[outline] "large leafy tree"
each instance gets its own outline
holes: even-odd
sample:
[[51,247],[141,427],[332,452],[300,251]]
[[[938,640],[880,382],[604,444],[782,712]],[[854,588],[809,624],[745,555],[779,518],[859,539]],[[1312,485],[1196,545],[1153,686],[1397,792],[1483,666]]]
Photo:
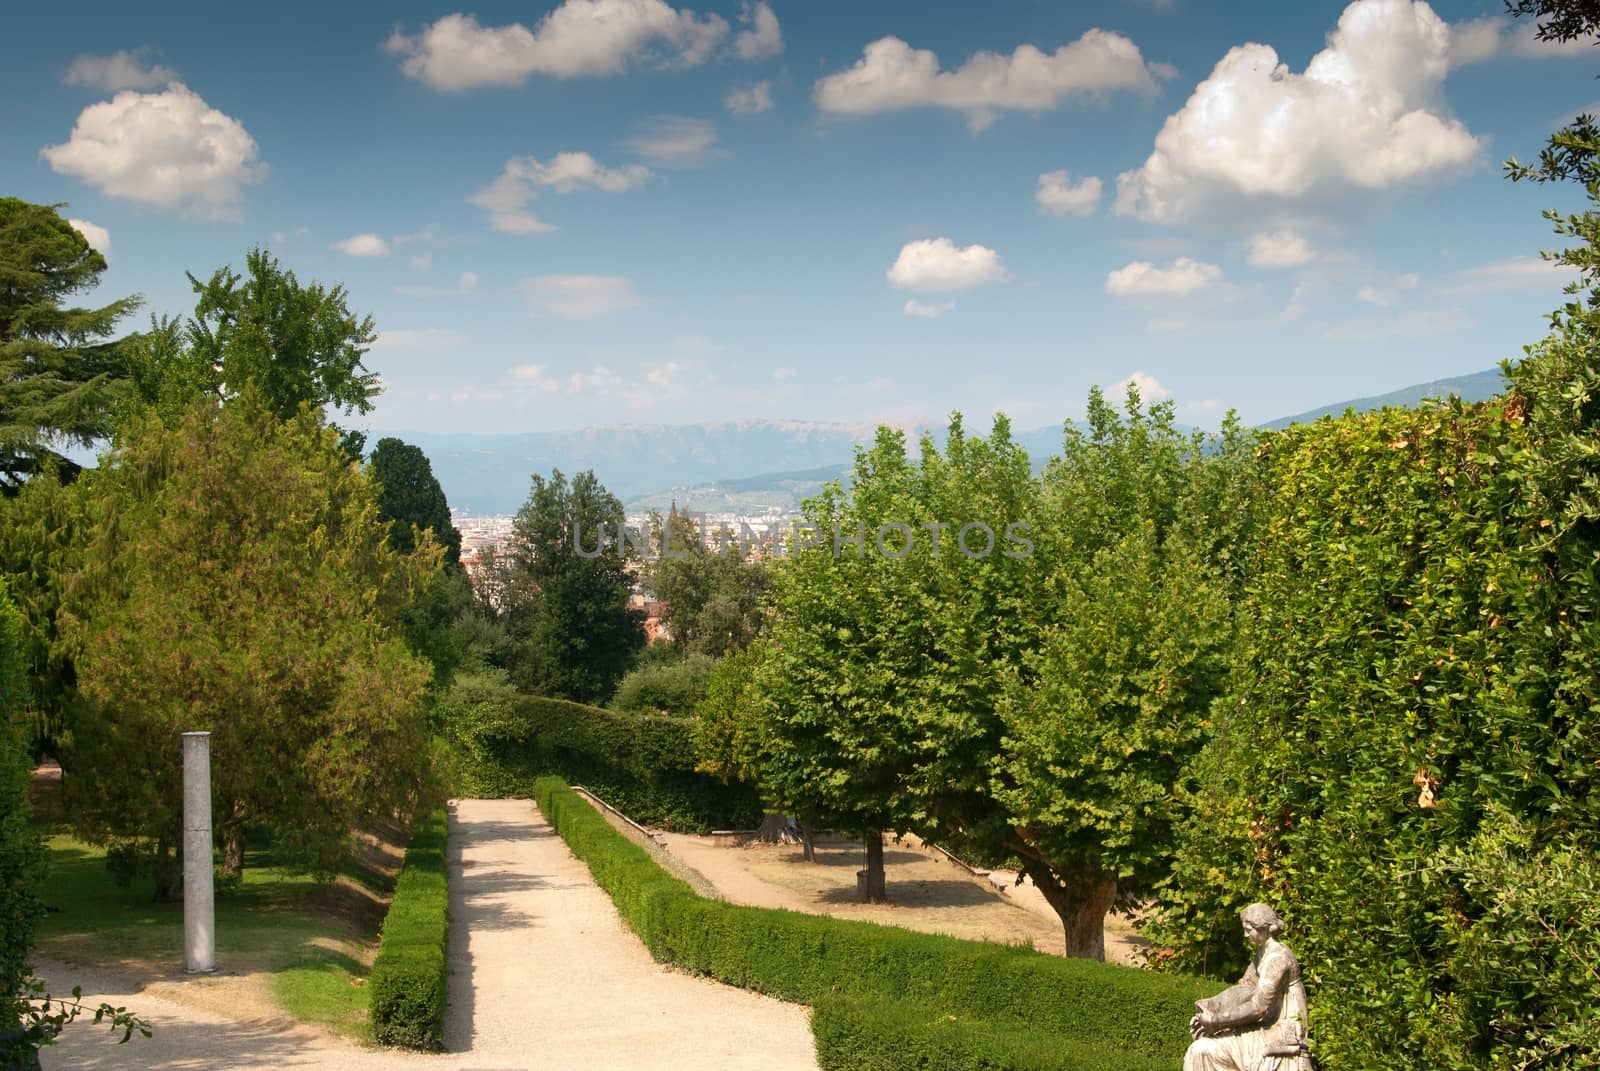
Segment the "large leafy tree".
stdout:
[[549,479],[535,473],[528,498],[514,520],[506,582],[500,598],[514,647],[510,671],[513,682],[524,691],[595,704],[608,699],[646,641],[642,612],[627,606],[633,578],[622,543],[623,510],[620,501],[600,484],[592,471],[580,472],[570,481],[557,469]]
[[370,457],[372,476],[378,483],[380,516],[393,522],[389,541],[397,552],[407,553],[414,548],[419,531],[432,530],[434,541],[444,547],[446,565],[459,568],[461,535],[452,522],[450,509],[444,491],[433,473],[430,461],[420,448],[396,438],[386,437],[378,441]]
[[107,266],[103,257],[53,207],[0,197],[0,493],[12,495],[51,458],[63,475],[74,474],[78,467],[55,451],[62,446],[91,446],[111,433],[120,390],[126,386],[125,341],[113,338],[117,323],[140,305],[139,297],[122,298],[97,309],[64,305],[70,298],[94,287]]
[[[139,400],[172,421],[199,395],[225,401],[251,386],[267,410],[282,420],[293,417],[301,404],[361,415],[369,411],[380,388],[377,375],[364,368],[362,360],[377,335],[371,316],[358,316],[348,308],[348,294],[341,285],[304,284],[265,249],[250,250],[243,276],[225,265],[204,282],[190,273],[188,277],[198,301],[189,317],[157,317],[132,356],[132,373]],[[351,457],[359,456],[365,436],[346,431],[344,444]]]
[[718,657],[749,645],[761,628],[761,602],[768,583],[768,567],[760,561],[746,561],[736,533],[722,533],[709,538],[694,518],[673,508],[664,522],[661,552],[650,561],[645,580],[663,604],[662,619],[667,626],[676,651]]
[[350,844],[352,829],[413,801],[422,777],[425,734],[421,700],[431,672],[396,634],[395,618],[417,585],[438,569],[440,550],[428,540],[407,556],[389,547],[372,480],[341,451],[334,431],[308,410],[285,421],[249,391],[226,406],[195,402],[170,428],[152,414],[131,428],[93,479],[95,517],[82,570],[63,607],[63,636],[75,656],[78,687],[89,705],[63,758],[74,820],[84,835],[155,866],[158,895],[172,892],[181,800],[178,735],[183,730],[212,731],[214,808],[226,865],[237,872],[244,825],[267,826],[278,851],[324,874],[337,868]]

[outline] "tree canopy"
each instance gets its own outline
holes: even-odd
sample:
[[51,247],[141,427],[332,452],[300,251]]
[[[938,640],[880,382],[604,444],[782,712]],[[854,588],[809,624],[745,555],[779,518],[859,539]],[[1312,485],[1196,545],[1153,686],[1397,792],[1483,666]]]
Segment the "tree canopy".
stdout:
[[219,834],[226,845],[248,822],[271,829],[279,852],[325,874],[337,868],[355,828],[414,799],[424,770],[423,694],[431,671],[396,634],[396,618],[414,590],[439,568],[440,550],[428,540],[407,556],[388,547],[373,481],[343,454],[334,431],[308,410],[283,421],[250,390],[224,407],[194,402],[170,429],[152,414],[130,428],[92,480],[95,516],[81,574],[65,600],[63,629],[87,708],[63,758],[74,818],[82,835],[153,863],[164,882],[173,878],[169,855],[179,840],[179,731],[203,729],[213,733],[213,784]]
[[[366,370],[361,360],[377,336],[372,318],[351,313],[344,287],[302,283],[264,248],[248,252],[244,276],[225,265],[204,282],[188,274],[197,302],[193,313],[186,318],[159,316],[132,355],[132,375],[140,402],[175,420],[199,395],[225,401],[252,385],[264,407],[280,419],[292,418],[301,404],[343,413],[367,413],[380,389],[377,375]],[[346,432],[346,453],[359,457],[362,435]]]
[[113,339],[117,323],[142,304],[139,296],[124,297],[97,309],[64,305],[71,297],[94,287],[107,266],[104,257],[52,207],[8,197],[0,199],[0,493],[11,495],[50,458],[64,476],[75,473],[79,467],[56,451],[63,446],[87,447],[111,435],[120,396],[127,383],[126,340]]
[[633,579],[620,538],[625,516],[620,501],[600,484],[592,471],[581,472],[570,481],[557,469],[548,480],[535,473],[528,498],[514,520],[501,603],[513,644],[511,671],[512,681],[525,692],[596,704],[608,699],[646,641],[642,611],[627,606]]

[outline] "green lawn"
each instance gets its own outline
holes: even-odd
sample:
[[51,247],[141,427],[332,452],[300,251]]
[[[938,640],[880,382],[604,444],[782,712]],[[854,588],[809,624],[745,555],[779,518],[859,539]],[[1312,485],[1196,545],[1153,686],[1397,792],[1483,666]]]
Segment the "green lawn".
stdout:
[[[264,971],[273,975],[273,995],[286,1012],[303,1020],[325,1023],[350,1036],[365,1037],[368,999],[364,982],[382,912],[360,890],[387,890],[393,881],[380,870],[357,866],[346,875],[348,882],[329,885],[274,865],[265,851],[247,852],[243,881],[234,889],[216,889],[217,962],[228,973]],[[48,838],[50,866],[39,892],[50,911],[39,930],[37,948],[42,955],[67,962],[150,972],[182,970],[182,904],[153,904],[150,877],[119,887],[105,865],[105,852],[62,834]]]

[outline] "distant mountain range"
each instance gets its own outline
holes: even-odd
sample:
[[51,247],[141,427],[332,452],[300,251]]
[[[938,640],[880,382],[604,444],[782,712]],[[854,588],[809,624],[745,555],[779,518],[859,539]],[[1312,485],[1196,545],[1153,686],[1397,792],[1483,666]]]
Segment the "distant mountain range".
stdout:
[[[759,514],[772,506],[789,513],[828,480],[847,476],[857,445],[872,441],[877,425],[765,420],[713,422],[689,425],[607,425],[574,431],[509,435],[447,435],[402,432],[396,436],[424,450],[453,508],[480,515],[513,514],[527,498],[530,476],[557,468],[569,475],[590,468],[631,512],[654,508],[664,511],[674,502],[682,509]],[[1491,397],[1505,388],[1499,370],[1490,370],[1324,407],[1262,425],[1277,428],[1353,409],[1360,411],[1391,405],[1413,405],[1425,398],[1455,394],[1470,402]],[[1060,449],[1061,424],[1013,433],[1038,466]],[[942,445],[943,426],[908,428],[911,442],[926,430]],[[972,425],[974,433],[987,433],[987,426]],[[369,445],[384,435],[373,433]]]

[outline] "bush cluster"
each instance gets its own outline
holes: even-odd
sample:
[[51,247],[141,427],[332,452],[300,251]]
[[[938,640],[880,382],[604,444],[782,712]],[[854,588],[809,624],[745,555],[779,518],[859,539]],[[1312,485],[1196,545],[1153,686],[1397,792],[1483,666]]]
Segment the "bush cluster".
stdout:
[[536,777],[554,774],[569,783],[584,785],[639,821],[671,829],[700,832],[716,828],[753,828],[760,822],[761,806],[754,789],[744,784],[728,784],[695,771],[694,720],[660,715],[621,713],[563,700],[523,695],[493,676],[479,675],[463,679],[445,700],[443,714],[460,753],[460,791],[477,797],[530,794]]
[[[544,815],[614,900],[620,912],[657,959],[718,980],[789,1000],[822,1006],[813,1023],[821,1066],[896,1068],[993,1067],[1116,1071],[1178,1064],[1189,1041],[1186,1029],[1194,1000],[1214,993],[1217,986],[1188,977],[1160,974],[884,926],[702,899],[614,828],[556,777],[538,780],[535,796]],[[875,1039],[892,1021],[894,1043]]]
[[370,1017],[375,1038],[381,1044],[431,1051],[442,1049],[447,986],[448,946],[448,898],[446,856],[447,816],[441,808],[418,818],[383,926],[379,950],[368,981],[371,988]]

